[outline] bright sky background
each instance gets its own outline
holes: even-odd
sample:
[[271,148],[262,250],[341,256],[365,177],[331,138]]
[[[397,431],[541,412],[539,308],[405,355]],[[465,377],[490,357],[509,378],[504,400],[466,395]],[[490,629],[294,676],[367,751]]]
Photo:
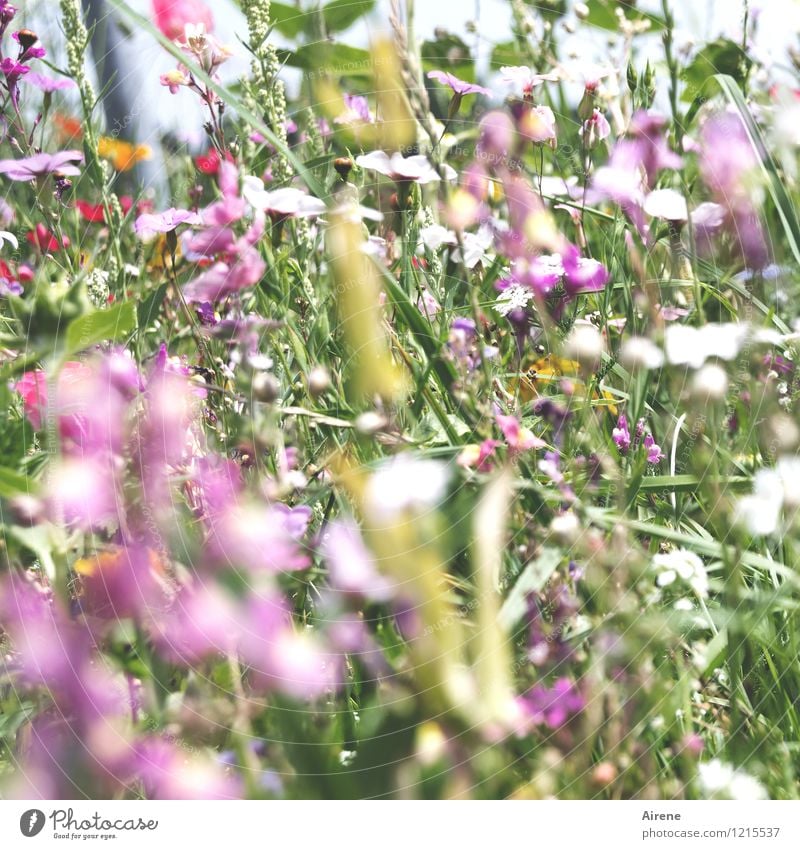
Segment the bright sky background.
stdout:
[[[510,39],[510,14],[508,0],[416,0],[417,32],[420,37],[430,37],[435,27],[443,27],[459,34],[472,46],[479,39],[480,55],[485,59],[493,43]],[[172,96],[158,84],[158,75],[173,66],[175,62],[144,34],[134,34],[132,45],[136,60],[131,71],[140,75],[142,96],[146,101],[148,110],[156,111],[158,126],[200,136],[196,105],[186,96]],[[678,28],[677,39],[678,45],[687,40],[701,41],[724,34],[739,40],[741,36],[743,1],[739,0],[671,0]],[[800,0],[750,0],[751,13],[759,14],[759,28],[755,47],[760,59],[786,65],[786,48],[790,45],[800,46]],[[236,34],[244,31],[244,21],[235,4],[229,0],[207,0],[215,15],[217,32],[222,41],[237,45]],[[371,35],[386,27],[388,0],[379,0],[379,8],[370,17],[354,26],[342,38],[349,43],[367,47]],[[57,24],[53,19],[54,0],[29,0],[19,4],[28,26],[38,24],[42,34]],[[595,59],[603,56],[605,35],[599,30],[592,30],[592,37],[564,34],[564,48],[584,57],[591,53]],[[223,77],[236,78],[246,68],[246,57],[225,64]],[[646,40],[648,54],[657,59],[662,55],[659,36],[650,36]],[[661,4],[660,0],[639,0],[639,8],[658,12]],[[151,0],[129,0],[131,6],[149,14]],[[477,20],[479,36],[467,34],[467,20]],[[290,70],[285,74],[291,84],[292,74]],[[307,6],[312,0],[302,0]]]

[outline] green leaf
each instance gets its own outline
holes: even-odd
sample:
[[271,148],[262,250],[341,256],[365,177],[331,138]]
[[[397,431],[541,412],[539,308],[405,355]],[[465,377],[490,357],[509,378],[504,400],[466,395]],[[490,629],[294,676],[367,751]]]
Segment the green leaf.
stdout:
[[8,498],[12,498],[18,495],[32,493],[37,488],[35,482],[25,475],[5,467],[0,467],[0,497]]
[[709,79],[721,74],[728,76],[740,83],[744,81],[753,61],[744,53],[739,45],[728,39],[720,38],[704,47],[684,70],[682,76],[686,86],[681,99],[685,102],[692,102],[698,95]]
[[475,71],[473,59],[468,46],[460,37],[448,33],[434,40],[424,42],[421,49],[421,55],[425,72],[444,68],[467,82],[475,82]]
[[89,347],[104,341],[118,341],[134,329],[136,325],[135,303],[132,301],[118,303],[106,310],[96,310],[80,317],[70,323],[66,332],[66,342],[63,356],[67,357],[84,350]]
[[372,63],[369,51],[344,44],[323,42],[313,44],[303,45],[293,52],[286,52],[280,54],[288,66],[300,68],[316,76],[351,77],[370,77],[372,73]]
[[344,31],[354,23],[374,9],[377,0],[333,0],[322,8],[326,28],[329,33]]
[[587,4],[589,11],[586,21],[593,26],[615,32],[619,30],[619,20],[614,10],[622,6],[626,18],[630,21],[637,22],[644,20],[650,21],[650,31],[657,31],[665,28],[665,21],[657,15],[650,14],[637,10],[632,3],[618,2],[614,0],[588,0]]
[[168,283],[163,283],[154,290],[147,297],[137,308],[137,325],[141,331],[157,316],[165,297],[168,286]]
[[296,7],[272,1],[270,5],[270,20],[275,29],[282,35],[291,39],[296,38],[304,29],[309,18],[309,15]]
[[544,547],[538,557],[526,565],[503,604],[498,617],[500,625],[509,632],[525,614],[527,610],[527,599],[530,594],[541,590],[561,563],[562,557],[560,550],[550,547]]
[[496,44],[493,49],[490,60],[490,67],[495,68],[499,68],[505,66],[516,66],[525,64],[525,59],[522,54],[517,42],[513,40]]

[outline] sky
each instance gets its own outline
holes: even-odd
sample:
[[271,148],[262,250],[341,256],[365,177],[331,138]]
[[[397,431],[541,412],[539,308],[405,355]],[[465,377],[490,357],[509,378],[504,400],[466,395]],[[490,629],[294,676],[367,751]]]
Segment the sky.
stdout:
[[[436,27],[443,27],[464,37],[468,44],[478,46],[479,68],[484,67],[493,44],[511,38],[509,0],[416,0],[416,31],[421,38],[430,37]],[[131,72],[142,79],[137,85],[150,118],[151,133],[159,126],[203,141],[197,107],[188,97],[171,94],[158,83],[158,75],[174,66],[174,61],[144,33],[133,33],[131,37]],[[701,41],[723,35],[741,40],[743,0],[671,0],[677,28],[676,39],[678,46],[690,40]],[[800,44],[800,0],[749,0],[751,14],[758,14],[758,34],[754,48],[760,59],[786,65],[786,47]],[[244,21],[233,0],[207,0],[215,16],[217,32],[221,40],[237,46],[237,33],[245,32]],[[388,0],[380,0],[376,11],[352,27],[342,38],[348,43],[363,46],[386,26]],[[601,30],[591,30],[592,36],[561,34],[564,50],[583,57],[600,58],[605,48],[606,35]],[[21,4],[27,25],[39,25],[40,32],[55,25],[52,19],[53,0],[29,0]],[[223,78],[236,79],[246,68],[244,49],[239,48],[240,57],[223,66]],[[660,39],[654,35],[644,39],[645,50],[657,61],[662,55]],[[639,8],[658,12],[662,0],[639,0]],[[150,0],[129,0],[131,7],[146,13],[150,11]],[[477,22],[477,35],[466,32],[469,20]],[[286,76],[290,86],[298,80],[289,69]]]

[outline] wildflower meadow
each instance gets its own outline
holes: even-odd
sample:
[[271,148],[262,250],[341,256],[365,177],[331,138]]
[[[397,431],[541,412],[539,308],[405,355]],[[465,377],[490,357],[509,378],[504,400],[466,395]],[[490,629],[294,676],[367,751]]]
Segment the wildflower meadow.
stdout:
[[436,30],[422,29],[414,0],[59,2],[0,3],[0,799],[331,799],[796,799],[800,793],[800,371],[800,173],[800,44],[771,60],[757,47],[761,3],[716,0],[708,40],[676,23],[677,0],[491,0],[508,18],[506,38],[490,42],[466,7],[443,3]]

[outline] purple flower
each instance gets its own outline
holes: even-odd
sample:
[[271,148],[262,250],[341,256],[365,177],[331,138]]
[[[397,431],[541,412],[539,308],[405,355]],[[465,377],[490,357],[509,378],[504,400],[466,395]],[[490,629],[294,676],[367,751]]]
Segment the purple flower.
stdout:
[[644,439],[644,445],[646,452],[646,458],[648,463],[654,465],[659,463],[665,456],[659,445],[655,443],[654,439],[651,433],[648,432]]
[[577,247],[571,246],[565,253],[562,258],[565,275],[565,289],[570,297],[582,292],[595,292],[603,290],[609,279],[608,271],[599,261],[589,258],[581,257]]
[[393,595],[390,582],[378,573],[374,559],[364,543],[357,525],[353,521],[342,519],[333,522],[329,525],[322,542],[322,552],[328,565],[330,580],[336,591],[343,594],[360,596],[375,601],[386,601]]
[[76,85],[73,80],[66,78],[54,78],[35,72],[29,73],[25,76],[24,81],[47,93],[74,88]]
[[339,124],[350,124],[359,122],[370,123],[374,123],[376,116],[371,112],[367,98],[361,95],[344,94],[343,99],[345,107],[344,111],[334,119],[334,123]]
[[584,698],[570,679],[563,677],[556,680],[551,689],[542,684],[536,685],[517,701],[530,723],[537,725],[544,724],[554,730],[560,728],[575,714],[581,711],[585,704]]
[[19,181],[30,181],[49,174],[56,173],[65,176],[76,176],[81,173],[74,163],[83,161],[83,155],[80,151],[70,150],[54,154],[40,153],[30,157],[17,160],[0,160],[0,172],[12,180]]
[[631,445],[631,436],[627,419],[624,414],[619,416],[617,426],[612,431],[612,438],[621,454],[625,456]]
[[479,137],[478,148],[479,158],[488,158],[492,160],[489,164],[494,165],[501,164],[511,151],[515,141],[515,128],[513,120],[506,112],[495,110],[489,112],[482,117],[479,126]]
[[487,96],[491,96],[492,92],[485,87],[460,80],[451,73],[438,70],[433,70],[427,73],[428,78],[436,81],[451,88],[456,95],[463,96],[471,94],[483,94]]
[[135,223],[135,232],[141,239],[148,239],[158,233],[166,233],[175,230],[180,224],[187,223],[194,225],[201,225],[201,218],[197,213],[182,209],[177,209],[173,207],[161,213],[146,213],[139,216]]

